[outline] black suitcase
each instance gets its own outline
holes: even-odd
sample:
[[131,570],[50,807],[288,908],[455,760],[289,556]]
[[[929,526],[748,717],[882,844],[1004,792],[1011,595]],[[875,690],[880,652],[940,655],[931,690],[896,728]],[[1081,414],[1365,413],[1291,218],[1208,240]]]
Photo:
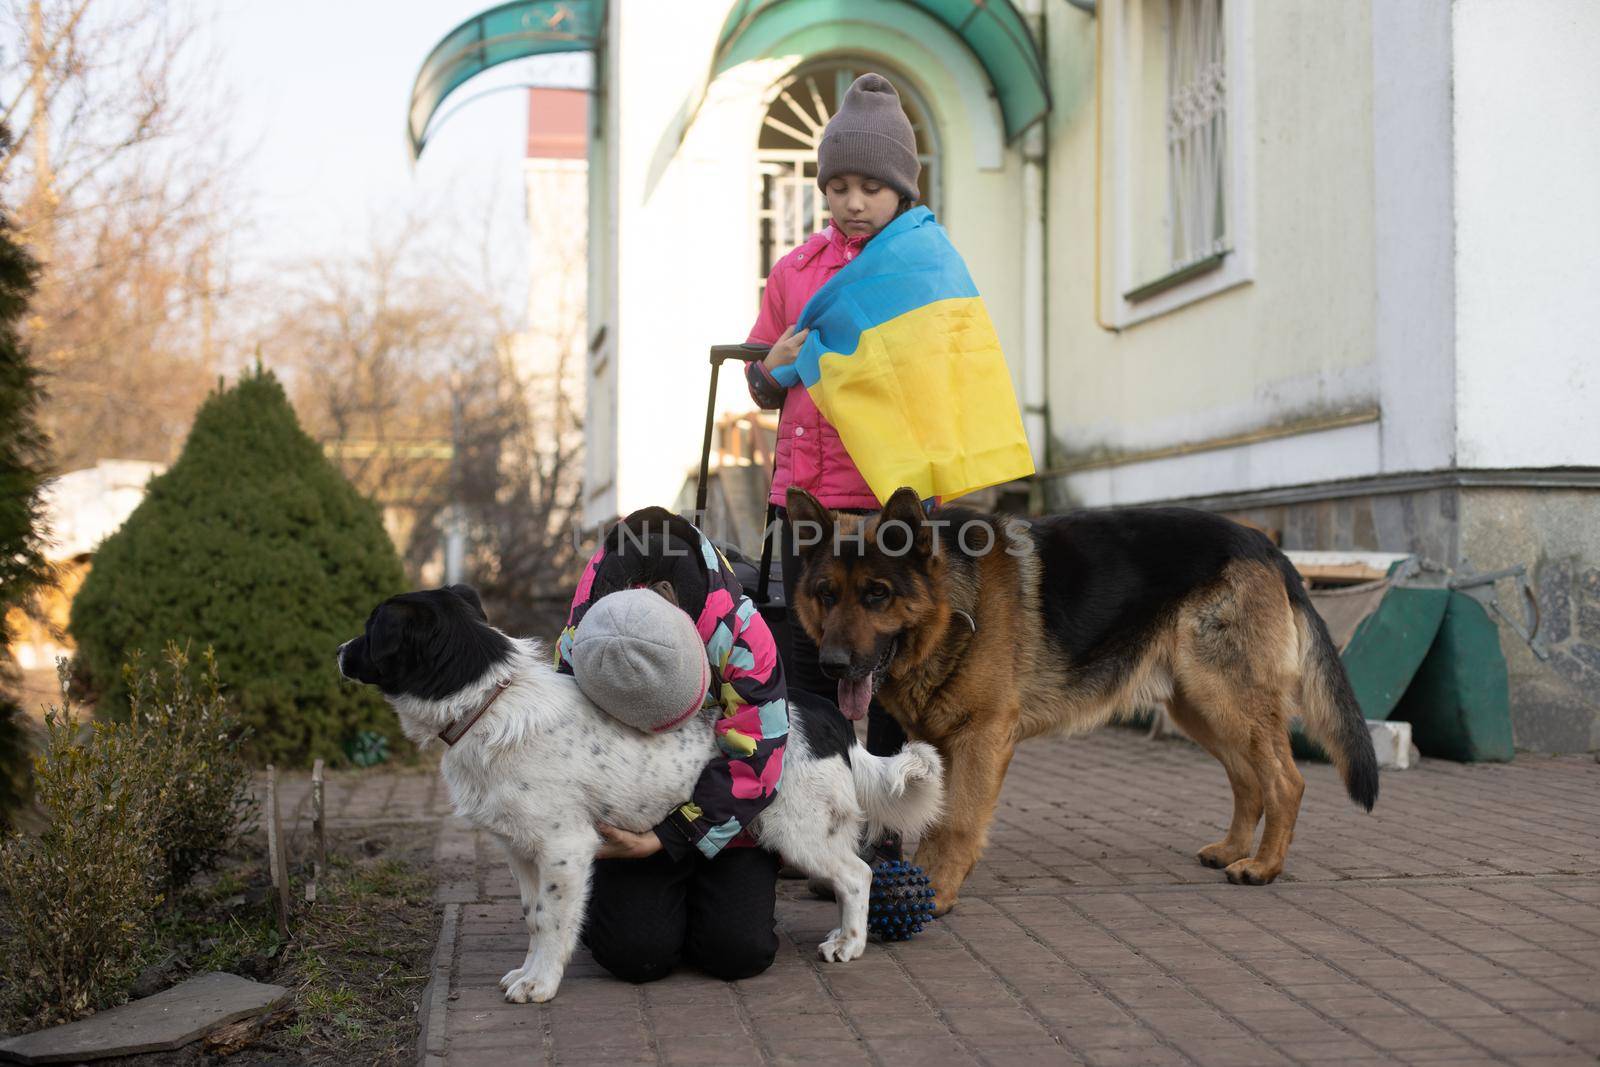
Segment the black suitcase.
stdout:
[[[779,643],[779,648],[787,647],[788,610],[783,598],[780,560],[778,582],[772,582],[777,534],[774,525],[777,506],[769,501],[766,508],[762,549],[759,565],[755,565],[735,546],[718,543],[718,547],[728,559],[745,590]],[[699,524],[705,521],[709,483],[709,460],[714,430],[716,396],[721,365],[728,360],[736,360],[744,364],[763,359],[770,350],[769,346],[741,344],[711,346],[709,357],[711,371],[693,521]]]

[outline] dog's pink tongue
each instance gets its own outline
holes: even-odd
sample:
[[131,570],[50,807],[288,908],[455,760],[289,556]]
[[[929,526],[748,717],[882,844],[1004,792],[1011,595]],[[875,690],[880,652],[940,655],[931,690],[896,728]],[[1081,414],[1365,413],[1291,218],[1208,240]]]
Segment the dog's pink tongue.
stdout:
[[851,720],[861,720],[867,713],[872,695],[872,673],[863,678],[856,680],[843,679],[838,682],[838,704],[841,711]]

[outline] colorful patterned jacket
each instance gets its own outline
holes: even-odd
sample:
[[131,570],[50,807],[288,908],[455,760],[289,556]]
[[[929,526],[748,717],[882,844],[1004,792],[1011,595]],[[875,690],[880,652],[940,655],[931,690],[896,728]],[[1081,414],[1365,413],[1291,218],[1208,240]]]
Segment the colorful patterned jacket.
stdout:
[[783,671],[773,636],[721,553],[688,520],[656,506],[632,513],[608,531],[581,577],[557,650],[557,669],[570,674],[571,637],[591,604],[609,592],[670,582],[680,607],[695,620],[713,672],[704,707],[720,715],[714,727],[720,753],[706,767],[688,800],[654,828],[666,851],[678,860],[695,848],[709,859],[726,846],[751,846],[755,841],[745,828],[772,800],[779,785],[788,726],[787,701]]

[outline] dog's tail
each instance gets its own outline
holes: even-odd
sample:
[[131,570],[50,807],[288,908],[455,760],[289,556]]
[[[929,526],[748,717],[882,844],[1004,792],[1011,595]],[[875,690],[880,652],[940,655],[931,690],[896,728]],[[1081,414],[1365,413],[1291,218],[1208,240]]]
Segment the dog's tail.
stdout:
[[1325,624],[1311,602],[1297,573],[1286,563],[1285,579],[1298,632],[1301,687],[1300,702],[1308,735],[1322,746],[1343,778],[1350,798],[1370,812],[1379,792],[1378,766],[1370,732],[1338,653]]
[[934,823],[942,812],[944,797],[943,766],[937,751],[927,743],[911,741],[892,757],[873,756],[859,745],[851,745],[849,756],[857,800],[867,817],[869,840],[876,840],[886,829],[908,836],[919,835]]

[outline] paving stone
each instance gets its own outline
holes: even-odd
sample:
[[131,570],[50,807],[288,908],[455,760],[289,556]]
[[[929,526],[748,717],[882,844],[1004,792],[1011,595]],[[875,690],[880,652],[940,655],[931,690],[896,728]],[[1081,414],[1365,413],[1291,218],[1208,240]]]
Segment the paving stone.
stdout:
[[669,1064],[698,1065],[747,1065],[760,1060],[759,1048],[753,1040],[743,1035],[728,1034],[725,1027],[723,1035],[687,1038],[666,1036],[659,1040],[658,1047],[664,1060]]
[[979,1062],[977,1058],[954,1038],[890,1038],[869,1040],[866,1045],[884,1062],[916,1064],[920,1067],[945,1067],[949,1065],[967,1065]]
[[[446,1063],[639,1061],[672,1064],[730,1064],[875,1060],[885,1064],[1061,1063],[1120,1064],[1483,1062],[1496,1058],[1592,1063],[1600,1044],[1600,865],[1591,828],[1600,822],[1600,765],[1583,758],[1520,759],[1508,765],[1465,767],[1438,760],[1384,778],[1383,798],[1370,816],[1351,809],[1330,766],[1303,764],[1308,789],[1285,875],[1270,888],[1235,887],[1193,860],[1193,849],[1221,835],[1231,803],[1221,769],[1194,746],[1112,729],[1081,739],[1030,742],[1013,761],[985,858],[964,890],[962,908],[909,943],[870,946],[863,959],[841,967],[814,960],[814,945],[833,923],[833,911],[793,882],[780,885],[778,928],[785,949],[766,975],[729,985],[688,970],[644,988],[613,981],[580,951],[556,1000],[499,1028],[497,979],[521,960],[526,947],[515,890],[500,854],[458,828],[438,850],[452,862],[442,897],[458,901],[461,944],[449,966],[450,1010],[444,1014]],[[446,800],[414,776],[384,788],[353,776],[336,795],[342,812],[440,819]]]
[[179,1049],[218,1027],[266,1013],[290,998],[286,987],[260,983],[222,972],[213,972],[187,980],[159,994],[104,1011],[79,1021],[0,1041],[0,1057],[28,1064],[71,1062]]

